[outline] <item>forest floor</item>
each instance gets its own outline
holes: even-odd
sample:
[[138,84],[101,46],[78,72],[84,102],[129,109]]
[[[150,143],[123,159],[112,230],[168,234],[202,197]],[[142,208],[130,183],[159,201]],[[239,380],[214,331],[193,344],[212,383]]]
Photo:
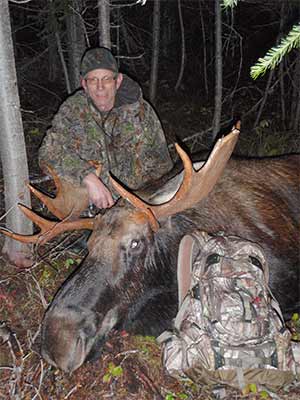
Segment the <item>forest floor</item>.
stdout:
[[[164,373],[161,362],[161,350],[153,337],[132,336],[125,332],[112,332],[99,359],[95,362],[85,364],[70,376],[44,362],[39,355],[39,341],[40,325],[46,308],[61,284],[81,261],[85,254],[76,254],[71,248],[79,236],[75,233],[65,237],[61,243],[36,250],[37,260],[32,267],[26,270],[19,270],[0,256],[0,399],[25,400],[41,399],[46,400],[98,400],[102,399],[127,400],[133,399],[144,400],[222,399],[226,400],[241,399],[284,399],[295,400],[300,398],[300,383],[295,383],[275,393],[248,388],[244,393],[227,387],[211,387],[195,384],[190,381],[178,381],[169,377]],[[169,143],[195,134],[209,124],[212,115],[204,106],[196,109],[195,103],[183,101],[179,104],[161,101],[159,108],[168,138]],[[262,138],[262,132],[269,134],[258,144],[245,134],[240,149],[247,148],[248,153],[263,155],[274,155],[279,144],[281,153],[285,152],[285,141],[281,145],[282,135],[279,131],[273,131],[272,121],[266,121],[257,132],[258,138]],[[25,123],[27,147],[30,154],[31,177],[39,176],[35,154],[48,121],[43,121],[40,125],[31,119]],[[197,151],[209,148],[204,134],[192,141]],[[299,151],[299,140],[287,132],[285,137],[291,138],[287,146],[290,151]],[[4,214],[4,196],[3,179],[0,179],[0,215]],[[4,239],[0,237],[0,245]]]

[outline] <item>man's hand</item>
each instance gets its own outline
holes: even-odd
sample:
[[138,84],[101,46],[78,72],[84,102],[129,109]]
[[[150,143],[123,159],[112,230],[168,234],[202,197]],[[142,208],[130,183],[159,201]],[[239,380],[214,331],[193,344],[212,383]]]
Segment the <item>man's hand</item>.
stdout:
[[112,207],[114,205],[114,201],[111,193],[107,187],[103,183],[94,173],[90,173],[83,179],[83,183],[87,190],[89,196],[90,202],[100,209],[104,209]]

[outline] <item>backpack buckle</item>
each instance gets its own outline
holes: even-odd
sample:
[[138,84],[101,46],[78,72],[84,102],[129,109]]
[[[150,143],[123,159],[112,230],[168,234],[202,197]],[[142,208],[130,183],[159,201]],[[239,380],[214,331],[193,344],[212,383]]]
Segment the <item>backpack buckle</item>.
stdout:
[[200,286],[201,285],[197,284],[190,290],[190,293],[191,297],[196,299],[199,300],[200,300]]

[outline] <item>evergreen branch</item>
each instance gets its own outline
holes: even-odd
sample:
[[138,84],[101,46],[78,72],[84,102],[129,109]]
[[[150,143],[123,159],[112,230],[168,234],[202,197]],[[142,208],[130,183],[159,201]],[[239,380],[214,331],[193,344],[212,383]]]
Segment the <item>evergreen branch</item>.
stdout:
[[294,25],[292,29],[285,38],[282,39],[279,45],[275,46],[269,50],[263,58],[259,58],[256,64],[251,67],[250,74],[253,79],[257,79],[260,75],[264,75],[268,69],[274,69],[281,61],[283,57],[287,54],[294,48],[300,48],[300,24]]
[[239,0],[223,0],[223,7],[226,8],[230,7],[232,8],[236,6],[238,1]]

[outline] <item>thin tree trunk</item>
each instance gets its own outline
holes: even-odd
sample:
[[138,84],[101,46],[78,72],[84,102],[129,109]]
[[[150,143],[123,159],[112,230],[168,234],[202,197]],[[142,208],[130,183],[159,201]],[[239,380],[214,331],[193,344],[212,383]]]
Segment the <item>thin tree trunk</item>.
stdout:
[[295,134],[300,132],[300,52],[298,52],[294,71],[293,76],[294,83],[293,87],[293,91],[291,109],[291,117],[290,127],[294,130]]
[[279,75],[280,85],[280,95],[281,111],[281,115],[282,115],[281,119],[284,131],[286,128],[286,117],[285,98],[285,91],[283,75],[284,75],[284,62],[281,62],[279,66]]
[[[0,125],[1,133],[0,137],[1,155],[3,170],[5,196],[6,224],[7,228],[22,234],[32,234],[32,223],[21,212],[16,205],[20,202],[30,207],[30,195],[25,183],[28,182],[28,172],[26,151],[20,107],[19,95],[17,88],[17,81],[11,31],[8,1],[4,0],[2,4],[0,16],[0,78],[1,82],[0,89]],[[25,245],[6,237],[2,252],[8,256],[11,261],[18,265],[30,265],[29,259],[25,258],[29,255],[29,250]]]
[[185,63],[185,34],[183,21],[181,5],[181,0],[178,0],[178,9],[180,25],[181,33],[181,64],[180,71],[177,82],[175,86],[175,90],[178,90],[179,86],[180,86],[184,71]]
[[[296,56],[297,57],[296,64],[294,72],[294,79],[295,84],[294,89],[296,104],[294,120],[292,127],[295,133],[300,133],[300,53],[299,50]],[[298,21],[300,17],[300,3],[298,3],[297,12],[298,10]],[[293,109],[291,106],[291,110]]]
[[[283,129],[286,129],[286,116],[285,97],[284,78],[283,79],[284,71],[284,62],[281,62],[279,66],[279,72],[280,88],[280,92],[281,112],[282,116],[281,121],[282,121]],[[283,2],[281,6],[280,15],[280,29],[279,27],[280,34],[280,38],[282,37],[284,24],[285,12],[285,3]]]
[[61,69],[59,65],[57,46],[55,35],[56,29],[53,29],[52,25],[54,20],[55,21],[56,21],[55,10],[55,5],[53,4],[53,0],[49,0],[49,8],[50,20],[52,21],[48,28],[50,31],[46,37],[47,42],[48,44],[48,48],[49,78],[50,81],[54,82],[60,74]]
[[111,45],[110,24],[110,4],[109,0],[98,0],[98,21],[99,41],[99,45],[105,47],[109,49],[111,49]]
[[50,0],[50,11],[52,14],[53,23],[52,24],[53,33],[55,38],[57,50],[62,66],[64,74],[67,91],[68,94],[72,93],[71,92],[71,88],[69,76],[67,67],[64,55],[64,53],[61,41],[59,27],[58,20],[57,22],[55,11],[55,5],[52,0]]
[[83,20],[81,16],[81,12],[83,8],[83,0],[72,0],[70,6],[70,11],[66,23],[67,29],[67,33],[68,41],[67,39],[68,57],[68,68],[70,80],[71,91],[73,91],[79,87],[80,83],[80,61],[85,49],[84,24]]
[[212,137],[214,141],[220,129],[220,125],[222,109],[222,83],[223,79],[222,72],[222,24],[221,5],[219,0],[215,0],[215,105],[213,123],[213,132]]
[[[133,61],[130,57],[131,51],[130,41],[130,37],[127,31],[126,24],[121,11],[119,8],[119,23],[121,31],[125,45],[128,57],[128,62],[130,65],[130,70],[134,73],[132,74],[137,75],[135,64],[134,59]],[[119,48],[118,51],[119,53]]]
[[270,73],[266,87],[264,96],[259,108],[259,110],[257,114],[256,119],[254,123],[253,128],[254,129],[256,128],[258,124],[262,114],[262,112],[266,103],[273,77],[274,73],[274,69],[273,68],[270,72]]
[[296,113],[293,126],[293,130],[295,134],[295,135],[300,133],[300,101],[298,101],[297,106]]
[[264,92],[264,96],[259,109],[255,122],[253,126],[253,129],[255,129],[259,122],[261,117],[262,113],[264,107],[269,93],[274,73],[274,70],[271,70],[269,75],[265,91]]
[[[116,48],[116,52],[114,52],[118,55],[120,55],[120,7],[117,7],[113,10],[111,10],[111,17],[114,22],[114,29]],[[114,38],[112,38],[113,43],[114,42]]]
[[48,77],[49,81],[54,82],[57,78],[58,74],[58,70],[60,70],[59,65],[57,49],[55,37],[55,33],[50,33],[52,34],[47,35],[48,51]]
[[153,13],[153,33],[152,56],[151,68],[150,87],[150,100],[153,104],[155,101],[157,87],[158,69],[159,56],[160,34],[160,0],[154,0]]
[[202,36],[203,58],[203,72],[204,86],[206,95],[208,95],[208,88],[207,69],[207,61],[206,42],[207,44],[206,37],[205,26],[204,24],[202,8],[202,2],[201,0],[199,1],[200,15],[201,26]]
[[55,35],[57,46],[58,52],[61,62],[65,78],[66,87],[67,89],[67,93],[69,94],[72,92],[70,82],[68,71],[66,63],[62,46],[59,33],[57,30],[55,33]]

